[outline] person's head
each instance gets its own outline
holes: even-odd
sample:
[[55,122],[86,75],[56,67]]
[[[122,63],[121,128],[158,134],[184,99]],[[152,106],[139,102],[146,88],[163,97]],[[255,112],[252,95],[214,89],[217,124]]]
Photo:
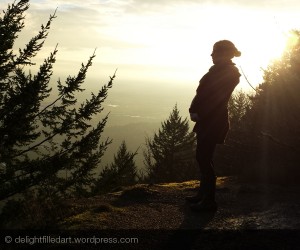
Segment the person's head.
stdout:
[[228,61],[230,61],[232,58],[241,56],[241,53],[235,46],[231,41],[227,40],[223,40],[216,42],[213,47],[213,51],[211,55],[212,57],[213,63],[216,64]]

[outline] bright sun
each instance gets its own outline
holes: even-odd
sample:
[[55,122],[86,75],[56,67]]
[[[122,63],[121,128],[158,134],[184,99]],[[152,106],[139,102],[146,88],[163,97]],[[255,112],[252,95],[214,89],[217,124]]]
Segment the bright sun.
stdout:
[[261,38],[258,43],[256,43],[253,49],[254,49],[256,53],[254,54],[257,60],[257,64],[264,68],[268,66],[269,65],[271,61],[275,60],[281,57],[283,53],[286,46],[287,41],[287,37],[285,34],[281,33],[270,33],[268,34],[259,34],[257,35]]
[[287,37],[283,35],[279,34],[279,35],[271,37],[270,36],[270,40],[265,44],[265,48],[260,51],[267,62],[267,63],[275,59],[277,59],[281,57],[283,53],[286,46],[287,41]]
[[242,54],[241,58],[235,59],[236,64],[241,68],[247,78],[247,80],[242,77],[242,87],[249,88],[247,81],[249,80],[252,86],[256,86],[263,81],[263,70],[261,69],[266,69],[270,63],[275,60],[280,58],[283,54],[287,44],[289,38],[286,34],[278,32],[272,32],[266,33],[262,30],[261,33],[256,34],[258,38],[254,38],[250,41],[242,36],[241,37],[237,44],[241,47]]

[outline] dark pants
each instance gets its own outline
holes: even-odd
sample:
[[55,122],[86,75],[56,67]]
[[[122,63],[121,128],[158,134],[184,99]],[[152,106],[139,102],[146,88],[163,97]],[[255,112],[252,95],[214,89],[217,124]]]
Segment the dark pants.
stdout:
[[213,180],[216,178],[215,175],[213,162],[213,158],[216,146],[216,143],[202,136],[197,135],[196,159],[199,165],[201,177],[201,180],[205,179],[206,180]]

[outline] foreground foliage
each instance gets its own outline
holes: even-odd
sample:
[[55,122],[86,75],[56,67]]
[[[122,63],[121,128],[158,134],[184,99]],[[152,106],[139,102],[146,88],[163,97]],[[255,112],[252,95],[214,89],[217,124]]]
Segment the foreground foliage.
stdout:
[[29,0],[22,0],[10,5],[0,18],[0,140],[1,144],[0,159],[1,166],[0,173],[0,200],[22,192],[33,187],[41,193],[48,196],[59,195],[66,193],[85,193],[94,178],[93,171],[98,165],[103,154],[110,143],[109,139],[102,140],[101,136],[107,120],[107,114],[102,117],[95,127],[91,126],[91,121],[95,115],[103,113],[102,105],[107,96],[108,90],[112,85],[115,74],[96,94],[92,94],[90,98],[82,103],[78,103],[76,94],[84,91],[82,86],[95,54],[90,57],[86,64],[82,64],[77,75],[68,77],[64,83],[58,80],[57,85],[58,94],[54,96],[50,83],[53,72],[53,66],[57,52],[57,48],[45,59],[35,74],[32,73],[33,60],[42,48],[56,14],[51,15],[46,25],[42,25],[40,30],[23,48],[17,51],[14,47],[15,42],[24,27],[25,12],[29,9]]

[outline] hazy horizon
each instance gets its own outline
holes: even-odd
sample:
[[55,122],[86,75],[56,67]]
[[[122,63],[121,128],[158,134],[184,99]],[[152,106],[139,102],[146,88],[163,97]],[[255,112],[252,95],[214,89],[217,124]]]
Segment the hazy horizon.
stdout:
[[[33,61],[38,64],[31,69],[33,73],[58,44],[57,60],[51,82],[55,83],[59,78],[63,81],[70,75],[77,74],[81,64],[86,62],[96,49],[96,57],[88,73],[84,87],[87,91],[78,98],[83,101],[90,92],[97,92],[108,80],[118,68],[113,88],[109,91],[107,99],[104,104],[104,114],[110,112],[107,128],[113,128],[118,126],[129,127],[135,124],[145,124],[145,134],[157,130],[161,122],[167,119],[176,102],[183,118],[188,116],[188,108],[197,88],[199,80],[212,64],[210,55],[214,42],[224,39],[231,39],[243,55],[234,61],[245,73],[252,85],[257,86],[262,80],[263,70],[271,60],[282,54],[289,30],[297,28],[300,21],[299,12],[300,2],[295,0],[281,1],[228,1],[216,0],[212,1],[182,0],[145,1],[129,0],[87,0],[83,2],[78,0],[31,0],[29,9],[26,13],[25,26],[15,45],[15,49],[23,48],[30,38],[37,34],[41,24],[45,24],[57,7],[56,18],[53,22],[47,39],[42,50]],[[238,89],[251,90],[245,79],[242,75]],[[6,10],[8,3],[14,3],[10,0],[1,0],[0,10]],[[119,133],[114,143],[115,148],[124,135]],[[131,143],[127,140],[129,149],[134,150],[138,143]],[[141,139],[143,131],[139,130]]]

